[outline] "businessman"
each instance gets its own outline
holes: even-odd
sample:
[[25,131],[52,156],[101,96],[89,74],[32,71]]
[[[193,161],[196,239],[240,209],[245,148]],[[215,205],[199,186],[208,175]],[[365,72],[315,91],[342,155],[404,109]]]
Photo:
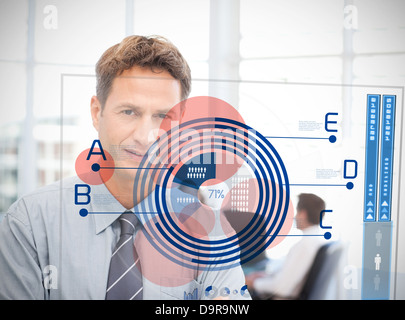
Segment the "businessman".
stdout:
[[189,97],[191,78],[188,64],[175,46],[163,37],[130,36],[107,50],[101,57],[96,66],[97,87],[95,96],[91,97],[91,114],[93,124],[105,153],[111,155],[118,170],[102,183],[91,185],[92,201],[85,206],[86,212],[102,212],[103,214],[80,215],[74,200],[77,193],[75,186],[83,184],[79,177],[68,178],[23,196],[12,205],[0,225],[0,299],[201,299],[220,298],[220,288],[229,288],[235,293],[225,298],[245,299],[250,297],[246,290],[239,294],[244,284],[244,276],[241,267],[215,269],[215,265],[192,267],[186,265],[188,256],[176,251],[177,260],[170,259],[156,241],[156,235],[145,230],[147,221],[134,214],[144,203],[153,203],[153,188],[134,190],[134,180],[139,166],[156,138],[163,119],[169,118],[178,123],[181,119],[184,108],[172,108]]

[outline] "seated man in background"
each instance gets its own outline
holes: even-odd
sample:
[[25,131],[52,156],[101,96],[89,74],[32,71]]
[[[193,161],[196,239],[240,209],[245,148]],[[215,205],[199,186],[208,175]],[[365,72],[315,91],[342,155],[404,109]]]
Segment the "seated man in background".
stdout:
[[297,205],[296,224],[298,229],[302,230],[303,236],[301,240],[292,247],[278,271],[274,273],[256,272],[247,276],[246,282],[250,291],[253,291],[258,298],[264,299],[274,297],[297,298],[303,286],[309,270],[320,247],[326,243],[324,237],[312,236],[304,236],[307,235],[319,234],[319,223],[321,211],[325,210],[325,202],[319,197],[313,194],[309,194],[303,193],[298,196],[299,200]]

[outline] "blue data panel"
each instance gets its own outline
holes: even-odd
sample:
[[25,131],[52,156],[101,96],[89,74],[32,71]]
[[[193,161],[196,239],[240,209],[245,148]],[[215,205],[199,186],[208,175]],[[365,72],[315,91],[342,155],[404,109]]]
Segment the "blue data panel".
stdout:
[[380,170],[379,202],[379,210],[378,221],[391,221],[391,205],[392,183],[392,178],[394,138],[395,120],[395,114],[396,96],[392,95],[383,95],[382,102],[381,140]]
[[377,200],[378,166],[379,141],[380,107],[380,103],[381,95],[367,95],[367,121],[366,144],[365,167],[365,182],[364,189],[365,187],[364,197],[365,201],[364,206],[364,221],[376,221],[377,211]]

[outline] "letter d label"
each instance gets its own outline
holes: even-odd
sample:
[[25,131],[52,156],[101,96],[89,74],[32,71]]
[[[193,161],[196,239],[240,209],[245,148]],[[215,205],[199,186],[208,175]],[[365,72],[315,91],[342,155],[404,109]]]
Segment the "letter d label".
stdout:
[[356,160],[344,160],[344,173],[343,175],[344,179],[353,179],[357,177],[357,172],[358,164]]

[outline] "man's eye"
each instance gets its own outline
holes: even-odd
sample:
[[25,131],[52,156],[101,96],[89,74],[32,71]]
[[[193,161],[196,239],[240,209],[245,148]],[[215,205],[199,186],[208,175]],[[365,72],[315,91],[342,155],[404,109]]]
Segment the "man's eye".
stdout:
[[167,114],[158,114],[158,117],[161,119],[168,119],[171,117]]
[[123,110],[122,113],[126,115],[134,115],[134,114],[133,110]]

